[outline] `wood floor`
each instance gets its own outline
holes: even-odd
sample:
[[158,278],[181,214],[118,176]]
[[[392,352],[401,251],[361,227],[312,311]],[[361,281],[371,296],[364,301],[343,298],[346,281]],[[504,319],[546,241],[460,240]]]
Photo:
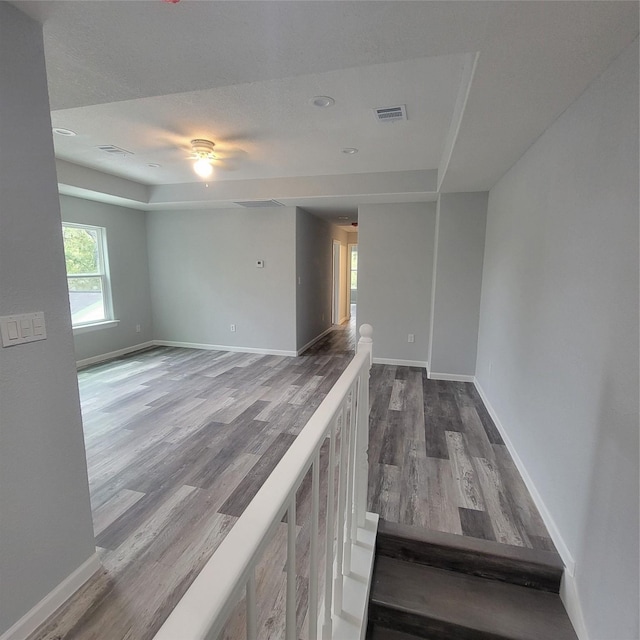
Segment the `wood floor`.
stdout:
[[374,365],[371,374],[369,509],[380,514],[383,519],[433,530],[491,540],[506,544],[545,550],[555,550],[549,534],[494,424],[472,383],[429,380],[422,368]]
[[[96,544],[104,568],[29,640],[149,640],[153,636],[349,362],[354,350],[353,324],[332,332],[300,358],[161,348],[79,371],[79,377]],[[549,537],[499,437],[470,385],[429,381],[420,369],[373,365],[371,387],[370,506],[387,519],[526,546],[547,548]],[[281,536],[275,538],[258,574],[259,591],[265,599],[260,620],[260,638],[282,638],[282,604],[284,573],[267,569],[285,554]],[[303,558],[308,550],[308,488],[305,483],[298,494],[298,557]],[[298,635],[304,637],[306,601],[305,564],[300,561]],[[242,637],[237,616],[233,617],[226,638]]]

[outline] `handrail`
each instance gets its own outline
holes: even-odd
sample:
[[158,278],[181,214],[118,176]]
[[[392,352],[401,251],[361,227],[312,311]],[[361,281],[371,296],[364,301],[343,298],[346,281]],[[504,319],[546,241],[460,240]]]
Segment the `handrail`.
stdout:
[[[364,526],[368,465],[366,457],[368,442],[368,381],[372,358],[372,327],[362,324],[357,353],[228,534],[194,581],[156,635],[154,640],[213,640],[222,630],[246,587],[248,608],[255,608],[255,568],[284,515],[288,510],[289,530],[288,549],[287,638],[295,636],[295,566],[291,566],[295,553],[295,512],[296,492],[309,470],[313,467],[315,513],[313,517],[317,519],[317,492],[319,453],[326,438],[330,437],[331,461],[328,466],[329,471],[339,465],[340,483],[337,506],[344,511],[338,514],[338,540],[350,545],[356,526]],[[325,622],[322,634],[327,638],[327,626],[330,634],[332,606],[324,601]],[[334,459],[337,424],[341,425],[341,460]],[[248,637],[255,635],[255,609],[247,614]],[[336,579],[336,589],[341,597],[342,571],[340,566]],[[333,585],[327,587],[327,595],[331,601]],[[344,561],[341,548],[334,556]],[[327,536],[329,550],[334,548],[333,535],[331,542]],[[324,581],[333,583],[332,577],[327,573]],[[293,613],[288,609],[292,599]],[[345,419],[350,410],[351,421]],[[333,498],[333,491],[328,491],[328,496]],[[340,614],[340,602],[335,608]],[[328,567],[333,567],[333,556]],[[315,621],[309,626],[315,630]],[[309,611],[316,611],[315,604]]]

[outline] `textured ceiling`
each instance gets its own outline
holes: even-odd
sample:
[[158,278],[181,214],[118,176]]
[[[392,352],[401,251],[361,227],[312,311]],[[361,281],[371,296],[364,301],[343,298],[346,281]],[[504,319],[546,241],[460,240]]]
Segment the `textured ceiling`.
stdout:
[[[77,131],[76,138],[55,138],[59,158],[149,186],[149,199],[155,208],[177,201],[222,206],[215,193],[236,193],[222,183],[241,185],[248,192],[304,205],[304,195],[318,212],[346,210],[364,202],[433,199],[436,189],[433,185],[408,190],[402,185],[417,172],[438,171],[442,191],[485,190],[491,188],[543,131],[638,34],[638,2],[499,1],[439,2],[368,1],[230,2],[186,0],[174,5],[155,0],[14,2],[15,6],[43,22],[53,124]],[[218,143],[222,158],[214,176],[221,188],[206,190],[195,180],[187,161],[189,139],[206,136]],[[390,125],[376,124],[371,108],[406,103],[409,121]],[[134,153],[125,159],[109,158],[95,146],[111,143]],[[317,94],[332,95],[337,103],[325,111],[309,106],[309,98]],[[362,192],[363,174],[380,175],[384,190]],[[331,176],[352,176],[352,187],[332,188]],[[341,147],[357,147],[361,152],[351,157],[340,153]],[[153,171],[147,163],[163,164]]]

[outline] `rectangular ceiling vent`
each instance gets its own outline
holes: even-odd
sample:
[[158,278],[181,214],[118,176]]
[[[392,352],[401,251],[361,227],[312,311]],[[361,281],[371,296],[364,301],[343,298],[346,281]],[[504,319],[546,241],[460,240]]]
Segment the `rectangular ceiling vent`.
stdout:
[[277,207],[284,207],[284,204],[275,200],[257,200],[253,201],[244,201],[234,202],[234,204],[247,208],[254,208]]
[[378,108],[374,109],[375,118],[380,122],[394,122],[403,120],[407,121],[406,106],[404,105],[398,105],[400,106]]
[[97,148],[106,153],[114,155],[134,155],[133,152],[128,151],[118,147],[114,145],[99,145]]

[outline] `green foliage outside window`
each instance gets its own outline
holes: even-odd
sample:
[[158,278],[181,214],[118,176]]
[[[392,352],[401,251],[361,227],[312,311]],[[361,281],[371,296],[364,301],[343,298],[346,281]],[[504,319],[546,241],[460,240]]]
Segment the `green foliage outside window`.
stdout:
[[[88,229],[65,226],[63,228],[66,266],[68,275],[85,274],[100,274],[99,261],[98,240],[96,231]],[[70,290],[85,291],[101,291],[102,282],[100,277],[88,277],[86,278],[69,278],[69,286]]]

